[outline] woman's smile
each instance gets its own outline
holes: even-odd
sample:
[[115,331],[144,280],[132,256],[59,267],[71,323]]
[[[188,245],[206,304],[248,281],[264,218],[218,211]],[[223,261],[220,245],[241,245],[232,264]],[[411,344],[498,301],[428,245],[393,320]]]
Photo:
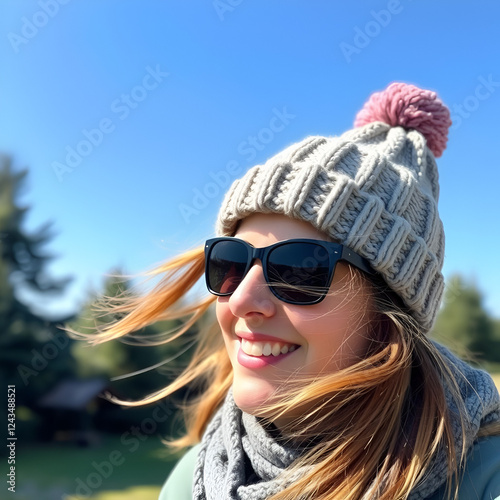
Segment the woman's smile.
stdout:
[[[233,368],[233,392],[236,404],[247,412],[258,416],[264,404],[269,403],[289,386],[292,374],[296,383],[319,374],[335,372],[364,358],[369,341],[368,322],[365,318],[369,309],[369,294],[360,278],[357,287],[352,286],[353,274],[347,264],[340,262],[337,267],[329,293],[322,302],[311,305],[288,304],[274,296],[264,278],[261,263],[257,260],[231,296],[218,297],[216,309],[218,319]],[[257,247],[261,247],[290,238],[306,238],[325,239],[324,235],[307,223],[276,214],[270,215],[256,214],[243,220],[235,236]]]
[[293,352],[297,347],[293,344],[289,344],[278,342],[263,342],[251,341],[242,339],[241,344],[241,349],[245,354],[250,355],[256,357],[267,357],[271,356],[276,357],[282,354],[286,354],[289,352]]
[[281,354],[285,354],[293,352],[299,345],[271,336],[259,333],[240,332],[235,335],[240,339],[240,348],[245,354],[256,357],[268,357],[270,356],[277,357]]

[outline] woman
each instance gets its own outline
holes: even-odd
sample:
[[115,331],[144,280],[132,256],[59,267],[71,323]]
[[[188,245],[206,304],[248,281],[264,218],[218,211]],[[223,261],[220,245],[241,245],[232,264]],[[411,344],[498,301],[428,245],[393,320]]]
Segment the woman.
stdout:
[[[195,445],[179,463],[162,489],[161,499],[387,499],[500,498],[500,399],[490,376],[467,365],[425,336],[433,325],[443,291],[444,234],[437,207],[439,187],[435,158],[443,154],[450,124],[449,111],[433,92],[396,82],[382,92],[374,94],[356,118],[355,128],[336,138],[312,137],[289,147],[263,165],[252,168],[229,189],[219,213],[216,238],[157,269],[165,277],[151,294],[116,307],[127,316],[93,337],[94,343],[120,337],[161,318],[189,317],[184,330],[204,316],[215,300],[217,322],[203,329],[191,364],[175,382],[143,402],[156,401],[189,384],[198,383],[199,395],[186,411],[187,434],[175,446]],[[204,273],[211,296],[189,307],[178,303]]]

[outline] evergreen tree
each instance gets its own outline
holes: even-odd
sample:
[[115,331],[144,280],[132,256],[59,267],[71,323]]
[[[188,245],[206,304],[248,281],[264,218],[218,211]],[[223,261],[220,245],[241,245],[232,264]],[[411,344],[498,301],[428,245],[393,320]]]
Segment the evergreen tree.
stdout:
[[[179,340],[152,346],[148,344],[163,333],[175,330],[181,325],[181,321],[161,321],[123,338],[92,346],[83,341],[76,342],[71,348],[77,363],[77,369],[80,375],[85,376],[125,377],[122,382],[114,383],[113,387],[127,399],[140,399],[168,384],[173,373],[181,369],[186,363],[190,354],[189,345],[193,338],[192,331]],[[118,318],[106,311],[106,304],[114,298],[132,295],[131,284],[125,279],[120,271],[114,270],[104,284],[104,290],[102,294],[91,297],[71,327],[77,332],[92,333]],[[126,376],[138,372],[133,376]]]
[[28,233],[23,227],[24,219],[30,207],[19,206],[19,196],[24,186],[27,170],[17,172],[13,171],[10,158],[0,156],[0,258],[6,265],[9,278],[15,287],[26,287],[31,290],[42,292],[62,292],[70,279],[55,280],[47,275],[45,271],[46,265],[53,257],[45,252],[44,246],[54,237],[50,230],[51,224],[46,224],[33,233]]
[[495,327],[494,322],[483,306],[483,298],[481,293],[473,283],[469,283],[460,276],[456,275],[449,280],[446,290],[443,305],[436,322],[433,333],[439,340],[455,348],[463,348],[473,355],[478,361],[500,362],[500,352],[495,337]]
[[63,317],[56,321],[46,319],[34,313],[20,298],[26,289],[40,294],[53,293],[61,293],[69,280],[53,280],[46,272],[46,265],[53,258],[43,250],[52,237],[49,224],[30,234],[24,227],[24,220],[29,208],[20,205],[19,197],[24,186],[27,171],[14,172],[9,157],[0,157],[0,380],[6,384],[16,384],[16,402],[18,406],[26,406],[35,410],[38,399],[62,377],[73,373],[73,365],[68,347],[69,341],[58,328],[58,324],[68,319]]
[[[192,350],[194,328],[180,339],[165,344],[149,345],[150,341],[158,341],[161,334],[177,329],[181,325],[181,321],[160,321],[126,337],[96,345],[90,345],[84,341],[76,341],[72,346],[72,352],[75,359],[78,374],[83,377],[104,377],[109,380],[108,390],[115,396],[122,400],[137,401],[167,386],[187,363]],[[132,295],[130,283],[122,277],[120,271],[114,271],[106,281],[102,293],[91,296],[81,313],[71,325],[71,329],[77,332],[91,334],[118,318],[107,312],[107,306],[114,298]],[[121,432],[145,418],[151,418],[152,410],[150,406],[142,406],[125,410],[118,406],[105,405],[100,408],[94,417],[95,426],[99,429],[114,432]],[[166,436],[175,430],[169,427],[175,423],[175,409],[170,400],[158,403],[161,407],[162,415],[166,408],[171,417],[160,425]],[[176,396],[181,399],[185,391]]]

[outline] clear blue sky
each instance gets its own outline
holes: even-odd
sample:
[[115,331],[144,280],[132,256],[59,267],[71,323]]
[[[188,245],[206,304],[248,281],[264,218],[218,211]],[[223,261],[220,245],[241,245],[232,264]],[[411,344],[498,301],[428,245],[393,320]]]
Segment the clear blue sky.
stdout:
[[[500,3],[496,1],[471,1],[389,0],[364,2],[232,0],[203,1],[113,0],[9,0],[0,6],[0,152],[13,156],[16,168],[29,167],[29,182],[23,200],[32,206],[26,229],[33,229],[52,219],[57,235],[47,249],[58,255],[49,268],[54,276],[72,275],[76,278],[63,297],[38,303],[38,307],[55,314],[76,310],[91,290],[100,288],[104,274],[117,265],[134,274],[213,235],[215,217],[225,189],[217,185],[228,182],[289,144],[311,134],[336,135],[351,127],[354,117],[372,91],[383,89],[391,81],[405,81],[436,90],[451,110],[455,121],[445,153],[438,161],[441,179],[440,209],[447,236],[445,277],[457,272],[477,281],[490,311],[500,318],[499,214],[500,210],[499,126],[500,106]],[[272,118],[284,114],[282,130],[268,133]]]

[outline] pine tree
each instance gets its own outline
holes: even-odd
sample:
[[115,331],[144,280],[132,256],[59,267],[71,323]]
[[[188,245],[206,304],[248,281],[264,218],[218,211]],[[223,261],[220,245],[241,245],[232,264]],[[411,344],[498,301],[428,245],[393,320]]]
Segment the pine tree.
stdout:
[[[177,329],[182,322],[169,320],[158,322],[122,338],[91,346],[86,341],[77,341],[71,346],[79,375],[83,377],[103,377],[109,380],[108,390],[121,400],[138,401],[168,385],[187,363],[192,352],[194,328],[180,339],[165,344],[147,345],[152,341],[159,341],[158,336]],[[81,313],[70,326],[76,332],[92,334],[118,318],[108,311],[109,302],[115,298],[133,294],[131,285],[119,270],[113,270],[104,284],[102,293],[93,294],[83,308]],[[114,432],[121,432],[145,418],[150,418],[153,410],[149,405],[125,410],[116,405],[101,407],[93,419],[99,429]],[[161,412],[167,411],[171,417],[161,424],[162,431],[166,434],[179,431],[169,427],[175,422],[174,415],[176,411],[171,400],[156,403]],[[181,390],[176,396],[180,400],[186,392]]]
[[[192,331],[177,341],[152,346],[147,344],[152,340],[157,340],[162,333],[175,330],[182,323],[179,321],[161,321],[123,338],[91,346],[82,341],[76,342],[71,348],[77,363],[78,373],[83,376],[103,376],[111,378],[138,372],[145,372],[125,378],[122,382],[112,385],[129,399],[140,399],[166,385],[171,379],[171,373],[185,365],[192,351],[188,349],[189,343],[193,339]],[[113,270],[104,284],[103,292],[90,297],[80,314],[70,327],[79,333],[93,333],[118,318],[106,311],[106,303],[117,297],[133,295],[131,284],[120,270]],[[158,365],[158,369],[147,369]],[[162,365],[167,359],[171,361]]]
[[498,344],[495,340],[495,327],[494,322],[483,306],[483,298],[481,293],[473,283],[469,283],[459,275],[455,275],[449,280],[445,294],[443,305],[432,333],[440,340],[455,348],[463,348],[473,355],[477,360],[496,362],[500,361],[500,355]]
[[24,226],[24,221],[29,208],[20,205],[19,197],[24,186],[27,174],[26,170],[15,172],[9,157],[0,157],[0,380],[6,384],[16,384],[16,404],[34,409],[39,398],[62,377],[73,373],[73,362],[68,348],[69,340],[59,329],[58,325],[69,318],[61,318],[56,321],[44,318],[33,312],[21,298],[26,290],[32,291],[42,294],[62,292],[69,280],[55,280],[48,276],[45,268],[52,257],[43,250],[53,236],[50,230],[50,224],[45,225],[35,232],[28,232]]

